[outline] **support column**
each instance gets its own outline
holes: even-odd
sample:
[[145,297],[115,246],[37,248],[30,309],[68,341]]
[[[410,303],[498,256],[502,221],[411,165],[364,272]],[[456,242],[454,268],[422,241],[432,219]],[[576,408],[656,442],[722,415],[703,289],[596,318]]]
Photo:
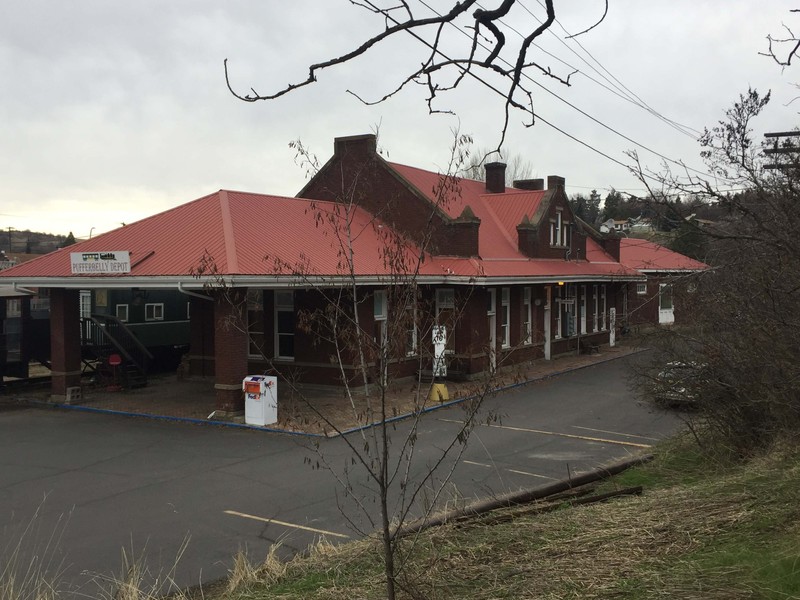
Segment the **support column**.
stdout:
[[81,370],[81,342],[79,296],[79,290],[55,288],[50,290],[51,393],[51,400],[55,402],[64,402],[67,398],[67,388],[80,386]]
[[230,416],[244,412],[244,396],[241,388],[243,379],[247,375],[248,351],[246,289],[236,289],[220,293],[216,298],[214,304],[214,321],[215,325],[214,336],[216,409],[219,413]]

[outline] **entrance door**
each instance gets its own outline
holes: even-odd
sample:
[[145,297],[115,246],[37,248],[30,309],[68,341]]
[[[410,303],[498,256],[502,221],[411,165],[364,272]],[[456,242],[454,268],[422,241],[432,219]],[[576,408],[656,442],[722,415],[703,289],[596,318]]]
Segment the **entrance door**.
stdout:
[[91,316],[92,310],[92,292],[89,290],[80,290],[79,295],[79,306],[82,334],[82,344],[83,341],[92,339],[92,323],[88,320]]
[[552,289],[549,285],[545,289],[546,295],[544,309],[544,322],[543,326],[544,344],[544,357],[547,361],[551,359],[551,311]]
[[489,360],[489,369],[491,373],[494,373],[496,369],[496,290],[490,288],[489,293],[489,300],[487,310],[488,329],[489,331],[488,340],[489,348],[488,352]]

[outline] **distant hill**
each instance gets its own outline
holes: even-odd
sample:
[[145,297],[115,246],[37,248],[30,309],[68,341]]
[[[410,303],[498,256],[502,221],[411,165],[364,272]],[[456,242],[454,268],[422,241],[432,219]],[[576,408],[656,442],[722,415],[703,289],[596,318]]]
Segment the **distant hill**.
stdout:
[[64,246],[68,236],[29,231],[31,230],[20,231],[11,229],[12,230],[0,230],[0,250],[4,250],[7,256],[13,258],[15,254],[36,255],[46,254]]

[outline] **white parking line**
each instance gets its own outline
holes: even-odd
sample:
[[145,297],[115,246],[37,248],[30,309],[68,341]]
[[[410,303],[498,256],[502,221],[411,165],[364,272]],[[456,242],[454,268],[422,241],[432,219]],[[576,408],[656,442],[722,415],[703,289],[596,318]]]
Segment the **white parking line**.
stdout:
[[321,534],[323,535],[344,538],[349,538],[348,535],[333,532],[309,527],[297,524],[290,523],[268,518],[256,516],[231,510],[225,510],[223,513],[231,515],[254,520],[262,522],[275,524],[295,529],[299,529]]
[[[642,448],[650,448],[651,444],[645,444],[601,438],[569,434],[549,431],[492,424],[481,424],[482,426],[487,427],[504,429],[514,431],[527,432],[581,440],[635,447]],[[444,422],[460,423],[460,421],[444,419],[438,419]]]
[[[553,480],[554,478],[524,471],[507,468],[505,468],[502,470],[512,473],[524,475],[539,478]],[[486,468],[493,468],[493,465],[481,463],[476,462],[467,460],[463,460],[462,462],[469,465],[478,466]]]
[[463,463],[471,465],[484,467],[489,468],[493,466],[489,464],[480,463],[472,461],[467,460],[463,460]]
[[641,439],[649,440],[654,441],[659,441],[659,438],[650,437],[631,434],[627,434],[619,432],[592,428],[574,425],[571,426],[574,428],[589,431],[593,431],[597,432],[610,434],[625,437]]
[[512,473],[524,475],[542,479],[555,480],[555,478],[537,474],[524,471],[517,470],[511,469],[505,469]]

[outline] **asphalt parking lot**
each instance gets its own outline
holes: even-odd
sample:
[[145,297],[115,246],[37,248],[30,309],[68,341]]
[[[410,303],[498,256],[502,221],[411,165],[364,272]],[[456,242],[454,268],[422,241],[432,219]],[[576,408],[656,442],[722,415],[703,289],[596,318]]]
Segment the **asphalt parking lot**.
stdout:
[[[271,545],[280,541],[284,555],[299,551],[321,536],[342,542],[358,535],[347,522],[350,518],[368,530],[369,525],[346,500],[341,511],[342,488],[328,470],[308,467],[318,458],[309,441],[294,436],[46,409],[17,408],[0,413],[0,528],[6,541],[22,538],[25,552],[42,554],[46,544],[53,564],[62,567],[64,584],[77,593],[92,596],[111,573],[120,573],[122,548],[132,555],[145,555],[152,573],[168,571],[185,541],[187,545],[175,575],[181,586],[211,581],[225,575],[235,552],[244,548],[252,557],[263,557]],[[487,401],[486,406],[498,419],[478,425],[452,476],[461,497],[479,497],[537,485],[596,467],[612,460],[644,451],[682,426],[678,416],[642,405],[626,384],[630,357],[598,365],[505,392]],[[418,433],[416,470],[421,474],[457,429],[460,409],[456,407],[427,414]],[[348,463],[349,451],[342,439],[323,440],[319,451],[335,468]],[[398,423],[394,437],[402,440],[409,424]],[[47,541],[58,531],[57,543]]]

